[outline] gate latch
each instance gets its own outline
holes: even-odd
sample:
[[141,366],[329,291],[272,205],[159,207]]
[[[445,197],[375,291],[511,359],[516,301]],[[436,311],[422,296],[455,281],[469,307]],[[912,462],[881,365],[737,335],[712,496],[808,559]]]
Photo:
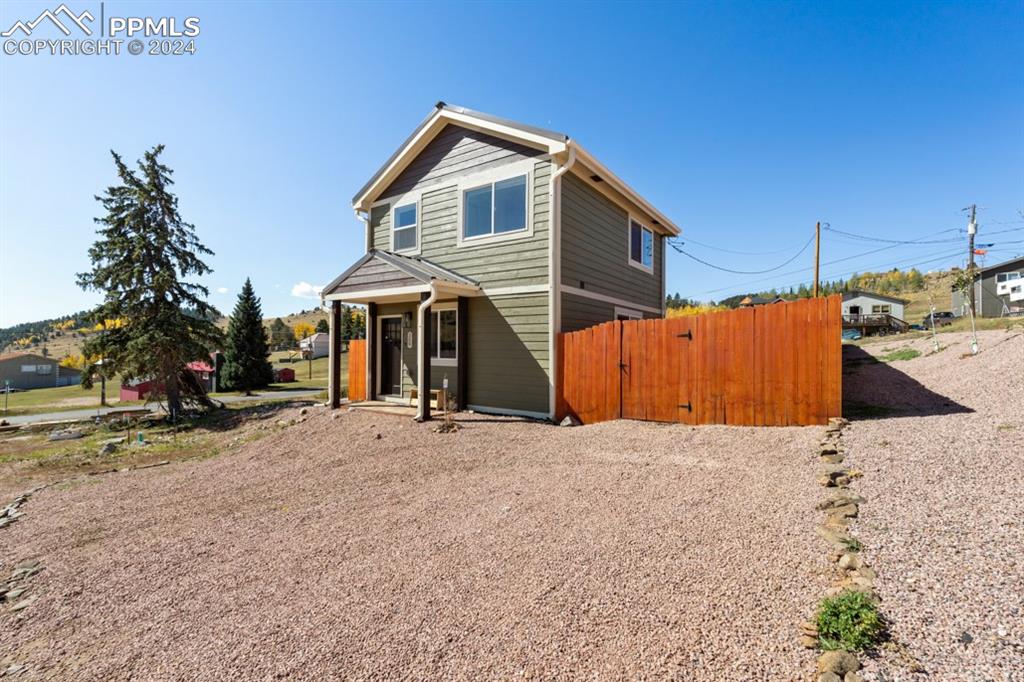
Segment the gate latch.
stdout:
[[683,408],[687,409],[688,412],[692,412],[692,408],[691,403],[687,402],[688,403],[678,405],[679,408]]
[[693,331],[689,330],[685,333],[683,333],[677,334],[677,337],[682,338],[687,338],[687,339],[692,341],[692,332]]

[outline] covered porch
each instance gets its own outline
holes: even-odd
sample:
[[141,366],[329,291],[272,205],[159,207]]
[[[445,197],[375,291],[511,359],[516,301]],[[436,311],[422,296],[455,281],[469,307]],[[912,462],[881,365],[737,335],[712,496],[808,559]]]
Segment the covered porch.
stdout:
[[331,305],[330,325],[329,400],[332,407],[339,406],[344,378],[341,374],[341,303],[366,305],[365,364],[354,366],[350,357],[349,373],[363,373],[359,381],[351,379],[359,394],[349,394],[351,400],[379,401],[395,405],[416,406],[416,420],[430,420],[432,396],[443,390],[451,399],[448,409],[464,410],[467,404],[468,350],[467,335],[468,299],[483,294],[476,282],[422,258],[405,256],[379,250],[371,250],[325,288],[321,297]]

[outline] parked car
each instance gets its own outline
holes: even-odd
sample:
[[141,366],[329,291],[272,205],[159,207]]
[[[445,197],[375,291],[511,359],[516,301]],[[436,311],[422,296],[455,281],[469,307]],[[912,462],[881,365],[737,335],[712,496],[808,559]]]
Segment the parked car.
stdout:
[[[943,312],[934,312],[934,323],[936,327],[951,325],[955,318],[952,312],[945,311]],[[931,319],[932,315],[927,315],[923,317],[922,325],[927,328],[931,328]]]
[[862,334],[858,330],[854,329],[846,329],[842,331],[842,340],[849,340],[853,341],[862,338]]

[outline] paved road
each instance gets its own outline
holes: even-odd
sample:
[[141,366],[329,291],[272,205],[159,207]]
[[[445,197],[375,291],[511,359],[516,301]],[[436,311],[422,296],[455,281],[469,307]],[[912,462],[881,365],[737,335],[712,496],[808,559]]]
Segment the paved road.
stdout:
[[[141,405],[131,407],[112,407],[70,410],[18,416],[4,416],[0,415],[0,419],[4,419],[11,424],[23,424],[47,421],[74,420],[82,420],[97,416],[120,412],[140,409]],[[238,395],[218,396],[214,398],[225,403],[231,403],[258,400],[279,399],[294,399],[307,398],[318,395],[323,389],[296,389],[255,393],[250,396]]]

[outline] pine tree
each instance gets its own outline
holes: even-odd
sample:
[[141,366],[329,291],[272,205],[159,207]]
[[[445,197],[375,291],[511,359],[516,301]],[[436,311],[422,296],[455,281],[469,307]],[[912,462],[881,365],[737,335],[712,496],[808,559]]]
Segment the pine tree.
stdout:
[[250,280],[247,278],[239,295],[236,305],[229,321],[225,351],[225,361],[222,371],[222,377],[226,387],[250,394],[252,390],[266,387],[273,379],[273,370],[268,358],[269,352],[267,334],[262,322],[261,300],[255,296]]
[[291,328],[279,318],[275,318],[270,327],[270,332],[271,342],[275,348],[289,348],[293,342],[293,337]]
[[[120,321],[90,336],[82,349],[85,357],[102,357],[106,374],[116,372],[128,381],[152,377],[165,391],[170,419],[176,420],[185,401],[212,406],[202,387],[184,367],[188,362],[208,359],[208,352],[219,345],[223,334],[209,318],[216,313],[206,301],[207,288],[187,280],[213,272],[200,257],[213,253],[197,240],[194,225],[184,222],[179,214],[177,197],[170,191],[172,170],[158,161],[164,145],[159,145],[145,153],[136,170],[130,170],[116,153],[112,155],[121,184],[108,187],[103,197],[97,197],[107,215],[97,219],[99,238],[89,250],[92,271],[78,274],[78,286],[103,293],[103,302],[88,314],[90,322]],[[83,384],[91,382],[92,370],[83,372]]]
[[329,333],[330,330],[328,320],[325,318],[321,318],[316,325],[315,331],[318,333]]

